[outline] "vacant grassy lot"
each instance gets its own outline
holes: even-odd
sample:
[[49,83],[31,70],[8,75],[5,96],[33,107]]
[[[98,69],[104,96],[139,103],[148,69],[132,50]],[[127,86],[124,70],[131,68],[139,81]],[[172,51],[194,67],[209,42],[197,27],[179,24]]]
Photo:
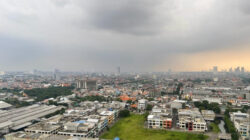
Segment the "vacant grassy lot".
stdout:
[[131,115],[130,117],[122,119],[115,124],[110,130],[101,136],[101,138],[108,139],[112,139],[115,137],[120,137],[121,140],[204,140],[208,137],[207,136],[195,134],[181,132],[177,132],[162,130],[155,130],[147,129],[143,128],[144,122],[145,120],[143,115]]
[[210,126],[211,127],[213,132],[215,133],[219,133],[220,131],[220,130],[217,124],[213,123],[211,123]]

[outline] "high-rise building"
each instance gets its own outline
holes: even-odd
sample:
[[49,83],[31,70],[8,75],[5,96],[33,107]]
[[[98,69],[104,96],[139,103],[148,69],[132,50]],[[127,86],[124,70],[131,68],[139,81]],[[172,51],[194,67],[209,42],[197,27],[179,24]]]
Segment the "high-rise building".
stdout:
[[120,74],[121,70],[120,72],[120,67],[117,67],[117,75],[121,75]]
[[90,80],[86,79],[88,80],[78,80],[76,84],[77,84],[77,88],[80,89],[86,89],[90,91],[98,89],[97,88],[97,81],[95,80]]
[[97,90],[97,81],[95,80],[87,80],[85,81],[86,89],[90,91]]
[[61,80],[61,73],[59,69],[55,69],[54,72],[54,79],[57,81]]
[[245,72],[245,68],[243,67],[241,67],[241,73],[244,73]]
[[235,68],[235,73],[240,73],[240,67],[236,67],[238,68]]
[[76,87],[79,89],[85,89],[86,86],[84,80],[78,80],[76,84]]
[[218,66],[214,66],[213,68],[213,72],[216,73],[218,72]]
[[231,67],[229,70],[230,74],[231,73],[233,72],[233,68]]

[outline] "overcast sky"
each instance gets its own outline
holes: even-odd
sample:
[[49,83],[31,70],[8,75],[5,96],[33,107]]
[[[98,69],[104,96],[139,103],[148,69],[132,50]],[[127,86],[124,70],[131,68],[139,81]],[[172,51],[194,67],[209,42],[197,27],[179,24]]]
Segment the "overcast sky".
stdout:
[[47,70],[51,70],[55,69],[81,71],[85,70],[98,71],[115,71],[117,66],[120,66],[122,71],[166,71],[169,69],[180,71],[207,70],[213,66],[218,65],[220,69],[239,66],[244,66],[250,70],[250,0],[0,0],[0,70],[30,70],[34,69]]

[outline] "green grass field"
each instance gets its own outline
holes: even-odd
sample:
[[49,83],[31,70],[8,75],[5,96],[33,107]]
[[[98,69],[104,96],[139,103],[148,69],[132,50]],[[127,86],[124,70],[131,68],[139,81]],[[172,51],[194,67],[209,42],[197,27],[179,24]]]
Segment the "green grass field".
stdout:
[[144,123],[145,120],[143,115],[131,115],[131,116],[120,120],[107,132],[102,135],[101,138],[106,139],[112,139],[116,137],[118,137],[122,140],[204,140],[208,137],[200,134],[194,134],[181,132],[177,132],[162,130],[158,130],[146,129],[143,127]]
[[219,133],[220,131],[220,130],[217,124],[213,123],[211,123],[210,126],[211,127],[213,132],[215,133]]

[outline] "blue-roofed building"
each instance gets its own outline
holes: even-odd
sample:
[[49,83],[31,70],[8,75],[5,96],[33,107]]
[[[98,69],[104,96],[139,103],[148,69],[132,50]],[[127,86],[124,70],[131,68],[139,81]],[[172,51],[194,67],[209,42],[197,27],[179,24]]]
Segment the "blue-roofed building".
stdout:
[[118,90],[116,90],[116,95],[120,95],[122,93]]
[[73,122],[76,123],[83,123],[83,124],[87,122],[84,120],[80,120],[78,121]]

